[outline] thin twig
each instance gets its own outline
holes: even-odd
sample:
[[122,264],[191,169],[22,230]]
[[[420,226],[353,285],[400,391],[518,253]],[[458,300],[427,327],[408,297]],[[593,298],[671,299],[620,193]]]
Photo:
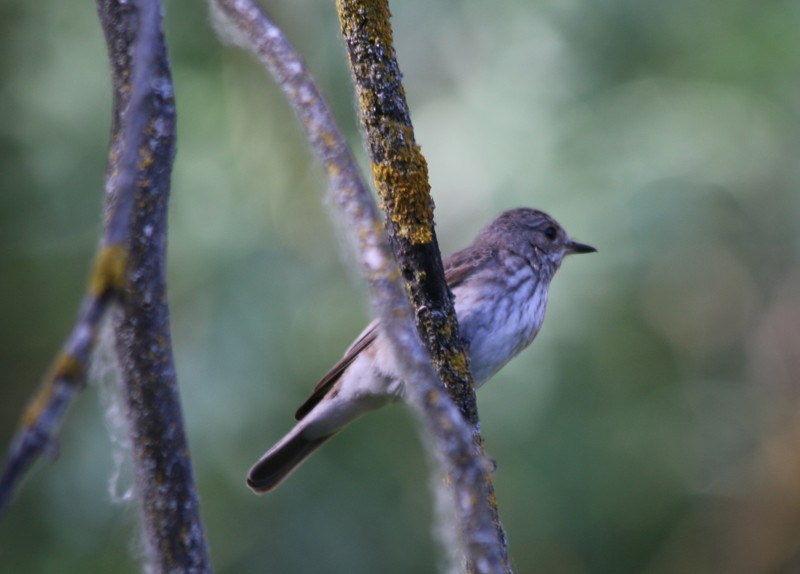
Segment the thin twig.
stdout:
[[[121,275],[118,270],[112,271],[104,270],[103,259],[99,258],[91,277],[92,286],[109,286],[98,291],[91,287],[84,299],[77,320],[54,365],[39,391],[32,400],[24,413],[6,460],[0,480],[0,514],[10,501],[22,480],[35,461],[45,452],[56,450],[55,437],[72,402],[77,394],[85,385],[90,356],[95,343],[99,325],[112,299],[113,286]],[[101,255],[107,251],[101,249]]]
[[483,456],[474,448],[471,430],[456,406],[448,397],[431,365],[430,357],[418,338],[399,269],[391,252],[376,206],[335,121],[304,63],[280,29],[250,0],[214,0],[211,7],[241,34],[237,40],[256,54],[279,85],[302,122],[314,151],[324,166],[330,181],[331,195],[344,217],[346,229],[357,248],[361,265],[369,283],[372,303],[387,338],[392,342],[413,405],[419,413],[434,444],[433,450],[448,475],[468,561],[477,572],[505,572],[504,562],[496,542],[496,530],[485,488],[488,466]]
[[[127,147],[134,149],[128,162],[130,166],[125,172],[128,181],[121,188],[128,190],[126,194],[120,193],[116,202],[108,202],[104,237],[96,257],[96,262],[89,278],[89,285],[74,326],[49,374],[45,378],[42,386],[27,407],[13,442],[0,479],[0,513],[10,500],[25,474],[44,451],[56,451],[55,437],[71,404],[86,382],[90,358],[96,342],[99,326],[111,304],[117,302],[124,288],[127,260],[126,242],[131,232],[131,215],[135,192],[135,180],[138,142],[132,135]],[[144,124],[128,133],[136,135],[144,129]],[[114,134],[120,132],[115,124]]]

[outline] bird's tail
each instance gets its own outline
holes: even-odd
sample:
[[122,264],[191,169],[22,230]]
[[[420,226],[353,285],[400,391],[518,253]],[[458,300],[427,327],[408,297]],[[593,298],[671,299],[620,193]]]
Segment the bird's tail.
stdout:
[[247,475],[247,484],[255,492],[260,494],[273,490],[286,478],[311,454],[335,434],[334,433],[312,438],[305,437],[306,425],[298,424],[295,428],[268,451],[252,466]]

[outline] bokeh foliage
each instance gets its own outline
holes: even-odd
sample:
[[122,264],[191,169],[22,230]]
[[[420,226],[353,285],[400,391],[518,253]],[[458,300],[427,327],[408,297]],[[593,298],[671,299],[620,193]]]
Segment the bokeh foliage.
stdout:
[[[393,4],[396,42],[417,135],[429,164],[443,251],[461,248],[497,211],[519,205],[537,206],[555,215],[574,236],[601,249],[598,256],[569,259],[553,284],[548,320],[536,343],[478,394],[487,448],[498,464],[497,489],[516,571],[577,573],[791,573],[799,562],[800,460],[797,449],[800,370],[800,45],[799,2],[715,1],[427,2],[408,0]],[[295,407],[368,319],[363,290],[320,200],[325,184],[286,102],[250,57],[217,43],[202,2],[167,2],[167,26],[178,104],[178,153],[173,181],[169,272],[175,354],[204,516],[216,572],[430,572],[435,559],[425,459],[410,417],[399,406],[365,418],[319,453],[275,493],[258,499],[244,488],[244,471],[289,425]],[[72,323],[100,230],[103,175],[110,116],[110,85],[103,42],[91,3],[5,1],[0,7],[0,360],[1,370],[0,439],[7,445],[17,417]],[[115,467],[98,394],[90,387],[64,427],[58,460],[40,464],[0,524],[0,572],[137,572],[133,507],[111,501],[108,484]],[[362,152],[333,3],[294,0],[267,6],[305,56],[357,151]]]

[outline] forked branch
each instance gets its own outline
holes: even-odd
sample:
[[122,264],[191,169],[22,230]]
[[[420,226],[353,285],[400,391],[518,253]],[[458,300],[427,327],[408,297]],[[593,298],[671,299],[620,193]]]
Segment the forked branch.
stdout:
[[158,0],[98,0],[97,8],[108,46],[114,92],[113,119],[106,183],[104,235],[78,319],[52,371],[24,414],[0,482],[0,509],[8,501],[31,464],[52,445],[69,406],[86,383],[89,362],[102,318],[113,308],[114,331],[136,473],[136,484],[142,509],[144,538],[150,570],[162,572],[210,572],[204,535],[183,426],[170,343],[169,318],[165,289],[166,212],[175,138],[175,114],[171,80],[162,25],[161,5]]

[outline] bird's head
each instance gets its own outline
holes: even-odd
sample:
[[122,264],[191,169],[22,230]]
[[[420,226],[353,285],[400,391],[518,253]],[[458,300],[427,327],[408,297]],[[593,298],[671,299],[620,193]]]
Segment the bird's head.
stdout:
[[564,257],[572,254],[591,253],[597,251],[594,247],[572,240],[558,222],[544,212],[529,208],[518,208],[504,212],[492,221],[480,234],[479,239],[497,247],[509,249],[527,258],[534,264],[543,264],[554,269],[559,267]]

